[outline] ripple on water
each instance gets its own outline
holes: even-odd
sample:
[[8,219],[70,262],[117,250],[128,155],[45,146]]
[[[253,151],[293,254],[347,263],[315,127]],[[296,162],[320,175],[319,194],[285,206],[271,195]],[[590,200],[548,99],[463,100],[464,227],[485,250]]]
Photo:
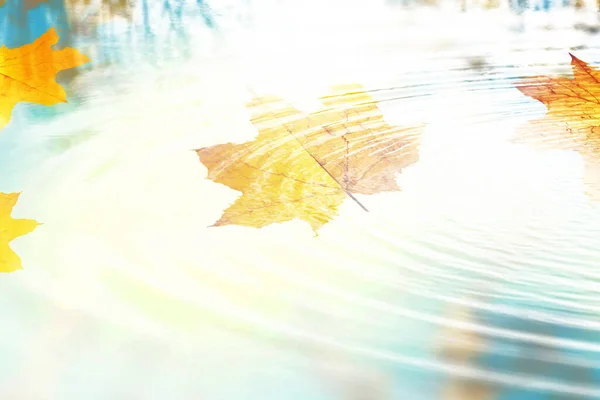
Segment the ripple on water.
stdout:
[[[511,140],[515,129],[526,121],[543,115],[545,109],[513,88],[524,77],[546,73],[568,73],[568,43],[549,50],[524,44],[502,52],[471,46],[415,55],[410,63],[392,34],[379,55],[373,50],[344,75],[357,77],[382,110],[389,126],[424,123],[418,158],[397,177],[402,191],[356,197],[369,213],[348,200],[315,239],[307,225],[295,220],[257,230],[241,227],[204,228],[219,218],[221,211],[234,201],[238,193],[206,180],[206,171],[189,150],[220,143],[249,141],[257,135],[241,97],[249,98],[238,69],[207,78],[201,65],[190,62],[185,81],[169,91],[160,91],[182,71],[168,65],[163,72],[152,69],[106,101],[110,72],[98,86],[91,86],[75,117],[62,117],[73,127],[94,129],[95,134],[47,160],[48,170],[32,173],[29,186],[45,204],[23,195],[23,203],[46,223],[38,235],[49,243],[41,247],[21,245],[31,265],[48,265],[49,273],[26,283],[32,287],[55,282],[64,292],[45,289],[48,295],[124,325],[193,343],[208,326],[218,326],[250,339],[316,360],[314,369],[328,381],[368,375],[365,385],[381,386],[390,376],[400,386],[421,388],[432,399],[444,385],[467,385],[478,393],[523,393],[534,390],[592,398],[600,396],[595,365],[600,348],[595,264],[600,257],[597,243],[600,209],[583,196],[581,159],[571,151],[542,152]],[[284,100],[274,100],[260,122],[271,128],[294,125],[299,135],[309,135],[320,127],[298,119]],[[349,102],[356,93],[341,92],[327,98],[345,118],[366,105]],[[253,151],[271,158],[294,138],[285,138]],[[310,86],[309,75],[291,64],[289,74]],[[436,386],[413,377],[415,370],[445,383]],[[592,61],[598,50],[592,46],[584,51]],[[485,60],[470,65],[465,54]],[[290,164],[303,154],[300,148],[290,156]],[[417,131],[397,131],[408,140]],[[537,57],[547,62],[543,66],[529,61]],[[142,92],[146,106],[138,104]],[[77,247],[78,253],[62,254]],[[322,367],[329,363],[345,367]]]

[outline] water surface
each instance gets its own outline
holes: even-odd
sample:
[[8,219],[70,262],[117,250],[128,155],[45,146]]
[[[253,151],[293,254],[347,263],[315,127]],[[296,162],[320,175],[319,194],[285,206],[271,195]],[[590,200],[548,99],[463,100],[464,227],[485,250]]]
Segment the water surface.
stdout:
[[[10,47],[29,42],[48,27],[64,20],[67,43],[94,58],[93,64],[63,77],[70,103],[54,107],[20,104],[0,137],[2,192],[23,191],[14,215],[44,222],[34,233],[13,241],[26,269],[1,278],[0,303],[4,336],[0,350],[0,394],[7,399],[395,399],[550,399],[599,398],[598,245],[600,207],[585,195],[582,158],[573,151],[542,151],[512,141],[517,127],[546,113],[543,105],[521,94],[514,85],[524,77],[542,74],[570,74],[568,51],[593,64],[600,58],[596,35],[574,27],[595,22],[593,13],[558,7],[549,12],[470,9],[465,14],[448,2],[439,7],[405,7],[391,2],[329,2],[253,1],[244,6],[214,2],[140,2],[132,4],[131,19],[116,17],[87,32],[75,32],[76,11],[47,8],[29,12],[29,30],[14,26],[0,38]],[[349,200],[315,238],[308,224],[298,220],[256,229],[232,226],[207,229],[240,194],[206,179],[206,170],[192,150],[221,143],[250,141],[257,135],[244,104],[254,95],[277,95],[301,110],[314,111],[331,84],[360,83],[377,102],[388,124],[425,124],[418,161],[397,177],[403,191],[360,197],[368,213]]]

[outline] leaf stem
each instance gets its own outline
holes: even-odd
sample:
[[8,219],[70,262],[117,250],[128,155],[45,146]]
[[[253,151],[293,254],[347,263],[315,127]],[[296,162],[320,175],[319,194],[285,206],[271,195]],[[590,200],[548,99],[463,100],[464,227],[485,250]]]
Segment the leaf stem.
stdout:
[[[300,141],[284,123],[283,125],[286,130],[298,143],[306,153],[310,155],[313,160],[337,183],[344,192],[349,197],[361,207],[364,211],[369,212],[369,211],[351,192],[347,191],[344,187],[330,172],[313,154],[306,149],[306,148]],[[249,92],[251,93],[254,98],[259,98],[255,92],[252,88],[248,87]]]

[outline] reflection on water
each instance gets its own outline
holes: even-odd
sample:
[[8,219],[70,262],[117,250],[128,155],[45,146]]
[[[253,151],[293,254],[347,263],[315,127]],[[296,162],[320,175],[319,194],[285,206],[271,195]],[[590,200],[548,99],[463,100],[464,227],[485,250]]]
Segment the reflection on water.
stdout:
[[[44,222],[33,234],[13,241],[26,269],[0,278],[0,314],[4,323],[0,362],[0,397],[10,399],[370,399],[567,399],[600,397],[597,270],[600,206],[585,195],[583,161],[578,153],[559,147],[545,152],[513,140],[518,129],[546,113],[543,105],[519,93],[514,84],[529,76],[570,74],[568,51],[593,64],[598,61],[595,4],[564,8],[562,2],[440,2],[437,8],[415,2],[363,1],[299,2],[270,0],[239,2],[188,0],[113,2],[47,0],[28,10],[30,2],[6,0],[0,12],[3,22],[0,40],[11,48],[30,42],[53,25],[61,31],[61,46],[74,46],[93,59],[90,65],[60,76],[70,101],[55,107],[20,104],[0,136],[2,191],[23,191],[14,215]],[[257,229],[233,226],[208,228],[240,194],[206,179],[207,171],[191,149],[251,141],[257,134],[245,105],[254,95],[276,94],[307,114],[319,109],[318,99],[332,85],[360,82],[382,111],[387,124],[402,126],[425,124],[417,162],[397,176],[402,191],[360,197],[368,212],[348,201],[340,207],[338,217],[323,227],[316,239],[306,224],[296,220]]]

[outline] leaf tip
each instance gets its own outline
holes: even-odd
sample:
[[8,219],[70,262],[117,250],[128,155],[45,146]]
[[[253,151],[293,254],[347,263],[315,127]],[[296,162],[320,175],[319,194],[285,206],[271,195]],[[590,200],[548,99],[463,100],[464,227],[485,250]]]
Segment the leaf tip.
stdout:
[[50,27],[44,34],[40,35],[37,40],[42,40],[47,39],[50,46],[52,46],[56,44],[60,40],[60,36],[57,31],[55,27]]
[[211,225],[208,226],[209,228],[222,226],[227,224],[227,221],[222,218],[224,217],[222,217]]
[[568,54],[570,55],[571,59],[571,65],[586,65],[588,64],[584,62],[575,56],[570,52]]

